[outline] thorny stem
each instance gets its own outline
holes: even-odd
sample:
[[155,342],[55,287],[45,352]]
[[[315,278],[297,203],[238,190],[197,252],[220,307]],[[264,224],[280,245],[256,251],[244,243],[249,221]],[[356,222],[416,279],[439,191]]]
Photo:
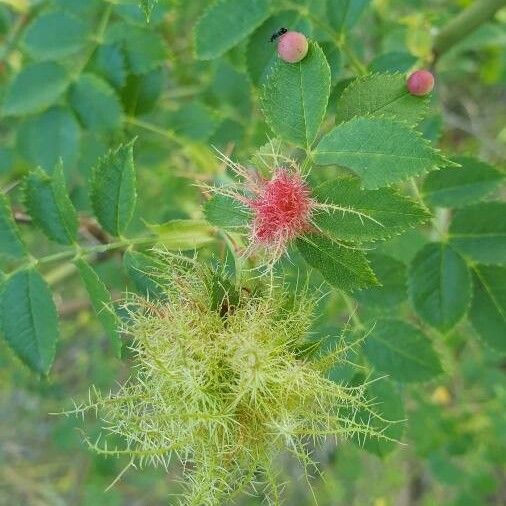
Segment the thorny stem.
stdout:
[[442,54],[446,52],[462,39],[467,36],[481,25],[493,17],[498,10],[506,6],[506,0],[477,0],[467,8],[463,10],[456,16],[445,26],[440,30],[435,39],[433,48],[434,54],[434,61],[438,60]]

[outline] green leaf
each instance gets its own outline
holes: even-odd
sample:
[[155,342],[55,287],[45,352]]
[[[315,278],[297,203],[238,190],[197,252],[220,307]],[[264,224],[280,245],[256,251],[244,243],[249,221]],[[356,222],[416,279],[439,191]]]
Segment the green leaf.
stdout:
[[489,165],[471,157],[457,157],[452,160],[461,165],[460,169],[451,167],[429,173],[424,182],[422,191],[426,199],[432,206],[443,207],[460,207],[477,202],[490,193],[497,189],[499,185],[504,179],[504,175]]
[[112,306],[112,300],[111,295],[102,281],[93,269],[82,257],[74,261],[82,280],[90,297],[92,306],[110,341],[116,356],[120,358],[122,345],[119,333],[119,322],[116,314]]
[[220,121],[218,115],[212,111],[199,101],[194,101],[184,105],[177,110],[169,113],[166,117],[167,124],[170,125],[171,131],[178,135],[184,136],[197,141],[207,141],[218,127]]
[[266,81],[269,71],[276,63],[278,59],[276,48],[276,43],[269,43],[271,35],[278,31],[281,26],[289,26],[291,30],[297,31],[308,35],[311,31],[309,20],[303,16],[302,12],[294,11],[283,11],[271,17],[262,24],[249,38],[246,53],[246,62],[249,74],[253,83],[258,86]]
[[502,353],[506,353],[506,267],[502,266],[496,266],[474,265],[474,293],[473,300],[469,314],[470,320],[473,326],[485,343]]
[[471,300],[471,278],[467,265],[461,256],[444,243],[430,243],[421,249],[414,259],[410,267],[408,280],[409,284],[409,294],[414,309],[424,322],[443,331],[448,331],[465,316]]
[[416,125],[427,111],[429,101],[429,97],[419,97],[411,95],[407,90],[405,75],[398,73],[394,74],[384,73],[369,75],[357,78],[348,85],[338,100],[336,115],[336,123],[347,121],[356,116],[384,116],[406,122],[411,125]]
[[450,244],[463,255],[477,262],[487,264],[506,264],[506,202],[487,202],[466,207],[457,211],[450,226]]
[[62,162],[60,162],[50,176],[41,168],[33,169],[25,179],[25,201],[28,211],[36,225],[51,239],[61,244],[72,244],[77,238],[78,221],[77,214],[67,192]]
[[353,295],[359,303],[366,309],[374,308],[391,311],[396,306],[402,303],[407,297],[407,286],[406,267],[402,262],[384,254],[374,252],[367,255],[373,270],[381,286],[376,286],[363,289]]
[[310,147],[316,137],[325,113],[330,92],[330,69],[323,52],[316,43],[310,41],[308,55],[299,63],[291,64],[278,59],[270,73],[262,95],[262,107],[268,123],[271,128],[280,138],[306,148]]
[[194,30],[195,42],[195,51],[197,59],[206,60],[217,58],[246,38],[251,33],[268,17],[270,4],[269,0],[218,0],[211,5],[198,20]]
[[125,231],[133,216],[137,197],[136,188],[136,180],[133,153],[134,140],[129,143],[120,145],[116,150],[112,150],[98,161],[98,165],[94,168],[90,191],[90,196],[96,217],[105,230],[115,236],[119,236]]
[[314,189],[313,194],[317,200],[330,206],[335,206],[335,210],[321,211],[314,215],[313,220],[318,227],[327,231],[333,238],[352,241],[363,241],[389,238],[427,220],[430,216],[427,211],[415,202],[401,195],[391,188],[383,188],[375,190],[364,190],[360,188],[360,181],[356,178],[344,177],[338,179],[328,180]]
[[113,88],[106,82],[94,74],[88,73],[80,76],[78,81],[72,86],[70,94],[70,103],[79,116],[84,126],[91,130],[101,132],[110,132],[120,127],[122,120],[122,108],[119,100]]
[[296,245],[306,262],[313,267],[320,271],[325,280],[330,284],[337,288],[348,291],[378,284],[377,280],[364,254],[359,250],[350,246],[337,244],[321,234],[307,234],[296,240]]
[[17,148],[22,156],[33,165],[40,166],[49,173],[61,158],[66,167],[72,167],[76,165],[80,154],[81,132],[80,126],[73,113],[67,108],[56,106],[36,116],[30,116],[21,123],[17,133]]
[[251,218],[251,214],[247,208],[246,208],[233,198],[229,196],[216,193],[204,204],[204,215],[209,223],[223,229],[236,229],[247,225]]
[[157,241],[162,244],[169,250],[189,250],[199,248],[209,244],[215,240],[215,229],[204,220],[189,220],[178,219],[169,221],[163,224],[148,224],[149,229],[158,236]]
[[429,380],[442,372],[442,368],[438,357],[432,347],[430,340],[417,328],[401,320],[382,319],[377,321],[365,343],[364,349],[368,359],[377,370],[388,375],[393,379],[402,383],[419,382]]
[[0,299],[0,321],[4,336],[8,344],[23,362],[36,372],[47,375],[53,362],[58,334],[58,323],[56,310],[49,287],[40,274],[34,268],[17,272],[6,280],[3,286],[3,290]]
[[370,2],[370,0],[333,0],[327,3],[327,12],[329,21],[331,25],[336,31],[343,32],[352,28],[358,21],[361,15]]
[[364,187],[372,189],[402,181],[408,178],[420,175],[444,165],[451,164],[435,150],[416,132],[410,129],[406,124],[389,119],[359,117],[344,123],[340,124],[323,137],[314,152],[314,162],[321,165],[335,164],[349,168],[361,177]]
[[26,255],[26,249],[19,236],[18,230],[13,219],[9,202],[2,192],[0,192],[0,257],[15,258],[20,258]]
[[159,278],[158,272],[165,270],[162,262],[155,258],[139,252],[129,250],[124,254],[123,261],[125,269],[129,277],[134,283],[138,291],[143,295],[150,298],[165,298],[165,293],[162,282]]
[[93,70],[107,80],[109,83],[117,88],[122,88],[127,80],[126,58],[120,46],[115,45],[106,45],[108,44],[99,46],[92,61]]
[[373,381],[367,386],[365,395],[367,400],[372,404],[372,409],[379,417],[370,417],[368,411],[363,410],[359,410],[357,414],[358,419],[376,431],[394,440],[375,438],[354,437],[353,441],[366,450],[380,457],[384,457],[390,453],[398,447],[398,443],[404,431],[405,423],[405,413],[400,391],[392,382],[385,378],[381,378]]
[[63,93],[69,85],[70,79],[66,70],[61,66],[53,62],[44,62],[40,63],[33,63],[25,65],[10,83],[7,89],[3,106],[3,115],[20,116],[26,114],[38,112],[43,110],[54,103]]
[[39,15],[26,29],[22,43],[26,51],[32,58],[42,60],[56,60],[70,56],[80,51],[85,47],[89,33],[88,26],[78,17],[64,11],[55,11]]

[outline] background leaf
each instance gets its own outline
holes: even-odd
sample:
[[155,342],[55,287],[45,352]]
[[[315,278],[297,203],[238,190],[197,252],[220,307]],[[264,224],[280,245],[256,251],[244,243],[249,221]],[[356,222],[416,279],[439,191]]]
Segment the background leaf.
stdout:
[[436,376],[442,372],[441,364],[428,338],[417,328],[401,320],[385,319],[378,320],[365,342],[364,349],[368,359],[377,370],[388,375],[393,379],[403,383],[426,381]]
[[315,139],[324,116],[326,109],[330,92],[330,70],[323,52],[316,43],[310,42],[307,56],[300,63],[287,63],[279,59],[271,70],[262,94],[262,106],[268,124],[279,137],[285,140],[304,147],[308,149]]
[[305,260],[309,265],[320,271],[325,280],[333,286],[343,290],[350,291],[368,286],[377,284],[376,278],[368,263],[366,258],[360,250],[350,247],[341,246],[327,238],[321,234],[307,234],[296,240],[297,247]]
[[11,208],[9,202],[2,192],[0,192],[0,257],[15,258],[23,257],[26,253],[26,249],[19,236],[19,232],[12,216]]
[[70,94],[70,102],[84,125],[90,130],[108,132],[112,131],[120,127],[122,119],[122,110],[120,102],[113,88],[106,82],[94,74],[89,73],[81,74],[78,81],[72,86]]
[[444,331],[451,329],[466,313],[471,300],[471,279],[469,271],[463,258],[445,243],[429,243],[417,254],[410,267],[409,274],[409,294],[414,309],[423,320],[430,325]]
[[3,106],[3,115],[17,116],[40,111],[53,104],[63,93],[69,84],[70,80],[66,70],[59,64],[53,62],[29,63],[17,74],[8,86]]
[[117,357],[121,357],[121,352],[122,344],[119,333],[119,322],[112,306],[112,302],[111,295],[102,281],[90,265],[83,258],[79,258],[75,262],[82,280],[90,297],[91,302],[95,313],[110,340],[114,352]]
[[463,255],[477,262],[488,264],[499,264],[506,263],[506,202],[487,202],[466,207],[457,211],[450,226],[450,244]]
[[462,166],[458,168],[450,167],[431,172],[425,179],[422,190],[426,199],[431,205],[441,207],[460,207],[474,203],[478,201],[496,189],[504,179],[504,175],[486,163],[471,157],[454,157],[454,161]]
[[36,18],[27,28],[24,34],[23,45],[26,51],[32,58],[42,60],[56,60],[70,56],[81,50],[85,47],[89,33],[89,29],[86,23],[76,16],[68,12],[62,11],[55,11],[42,14]]
[[506,353],[506,267],[500,266],[494,266],[476,265],[473,267],[474,273],[474,293],[473,300],[469,315],[471,322],[473,326],[479,334],[483,341],[499,352]]
[[195,51],[197,59],[208,60],[218,57],[233,47],[255,30],[268,16],[270,4],[269,0],[217,0],[209,7],[199,19],[195,27]]
[[158,279],[159,272],[163,272],[163,264],[158,259],[140,252],[130,250],[124,253],[123,261],[126,272],[135,285],[140,294],[152,298],[164,298],[165,294],[163,287],[162,280]]
[[357,78],[351,82],[340,96],[337,103],[336,123],[347,121],[356,116],[383,116],[406,122],[411,125],[416,125],[428,109],[429,96],[422,97],[411,95],[407,89],[405,75],[398,73],[393,74],[384,73],[369,75]]
[[342,32],[349,30],[357,23],[361,15],[369,4],[371,0],[333,0],[327,3],[327,12],[329,20],[332,25],[337,31]]
[[80,155],[81,139],[81,129],[75,116],[69,108],[65,107],[55,106],[39,115],[29,116],[22,121],[17,133],[17,148],[21,156],[29,163],[38,166],[49,172],[56,166],[61,157],[65,167],[71,168],[75,166]]
[[32,170],[27,177],[25,183],[25,200],[28,211],[37,226],[51,239],[61,244],[72,244],[77,238],[78,218],[74,207],[67,193],[63,171],[63,167],[60,162],[50,176],[40,168]]
[[35,269],[20,270],[11,276],[4,284],[0,298],[0,319],[4,337],[9,345],[19,357],[23,361],[34,371],[40,374],[48,374],[54,359],[58,329],[57,315],[51,292],[47,284],[39,273]]
[[111,151],[99,161],[98,165],[94,168],[90,196],[95,214],[103,228],[113,235],[118,236],[124,232],[130,222],[134,212],[137,197],[136,190],[136,180],[133,156],[133,147],[135,140],[123,145],[115,150]]
[[336,239],[355,241],[363,241],[387,238],[400,233],[418,224],[427,220],[430,216],[427,211],[415,202],[401,195],[393,189],[385,188],[374,190],[361,190],[359,178],[347,178],[331,179],[316,187],[313,191],[314,197],[321,202],[337,206],[345,210],[321,211],[314,215],[313,219],[317,226],[327,231]]
[[339,125],[325,135],[316,148],[313,155],[316,164],[324,165],[337,164],[351,169],[361,177],[365,188],[373,189],[393,183],[402,181],[410,177],[417,176],[449,163],[433,149],[419,134],[412,130],[405,124],[389,119],[360,117]]

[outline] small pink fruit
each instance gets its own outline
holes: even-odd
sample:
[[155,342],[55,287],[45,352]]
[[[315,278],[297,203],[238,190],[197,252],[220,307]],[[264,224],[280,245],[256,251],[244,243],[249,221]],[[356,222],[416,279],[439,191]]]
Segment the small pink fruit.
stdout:
[[420,96],[425,96],[433,90],[435,81],[432,73],[426,70],[420,70],[414,72],[408,77],[407,84],[407,89],[411,95]]
[[288,31],[279,37],[278,48],[278,53],[282,60],[288,63],[296,63],[301,61],[306,55],[308,51],[308,39],[301,33],[293,31]]

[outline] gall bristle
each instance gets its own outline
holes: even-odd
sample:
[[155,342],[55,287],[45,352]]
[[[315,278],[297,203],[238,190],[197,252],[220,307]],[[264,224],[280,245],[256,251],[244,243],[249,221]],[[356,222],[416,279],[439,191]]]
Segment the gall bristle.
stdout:
[[252,237],[253,241],[263,246],[277,251],[286,249],[287,243],[304,233],[310,228],[311,213],[314,205],[309,188],[299,173],[282,168],[278,168],[271,179],[257,184],[254,192],[256,196],[247,200],[247,204],[254,211],[254,217],[252,225]]

